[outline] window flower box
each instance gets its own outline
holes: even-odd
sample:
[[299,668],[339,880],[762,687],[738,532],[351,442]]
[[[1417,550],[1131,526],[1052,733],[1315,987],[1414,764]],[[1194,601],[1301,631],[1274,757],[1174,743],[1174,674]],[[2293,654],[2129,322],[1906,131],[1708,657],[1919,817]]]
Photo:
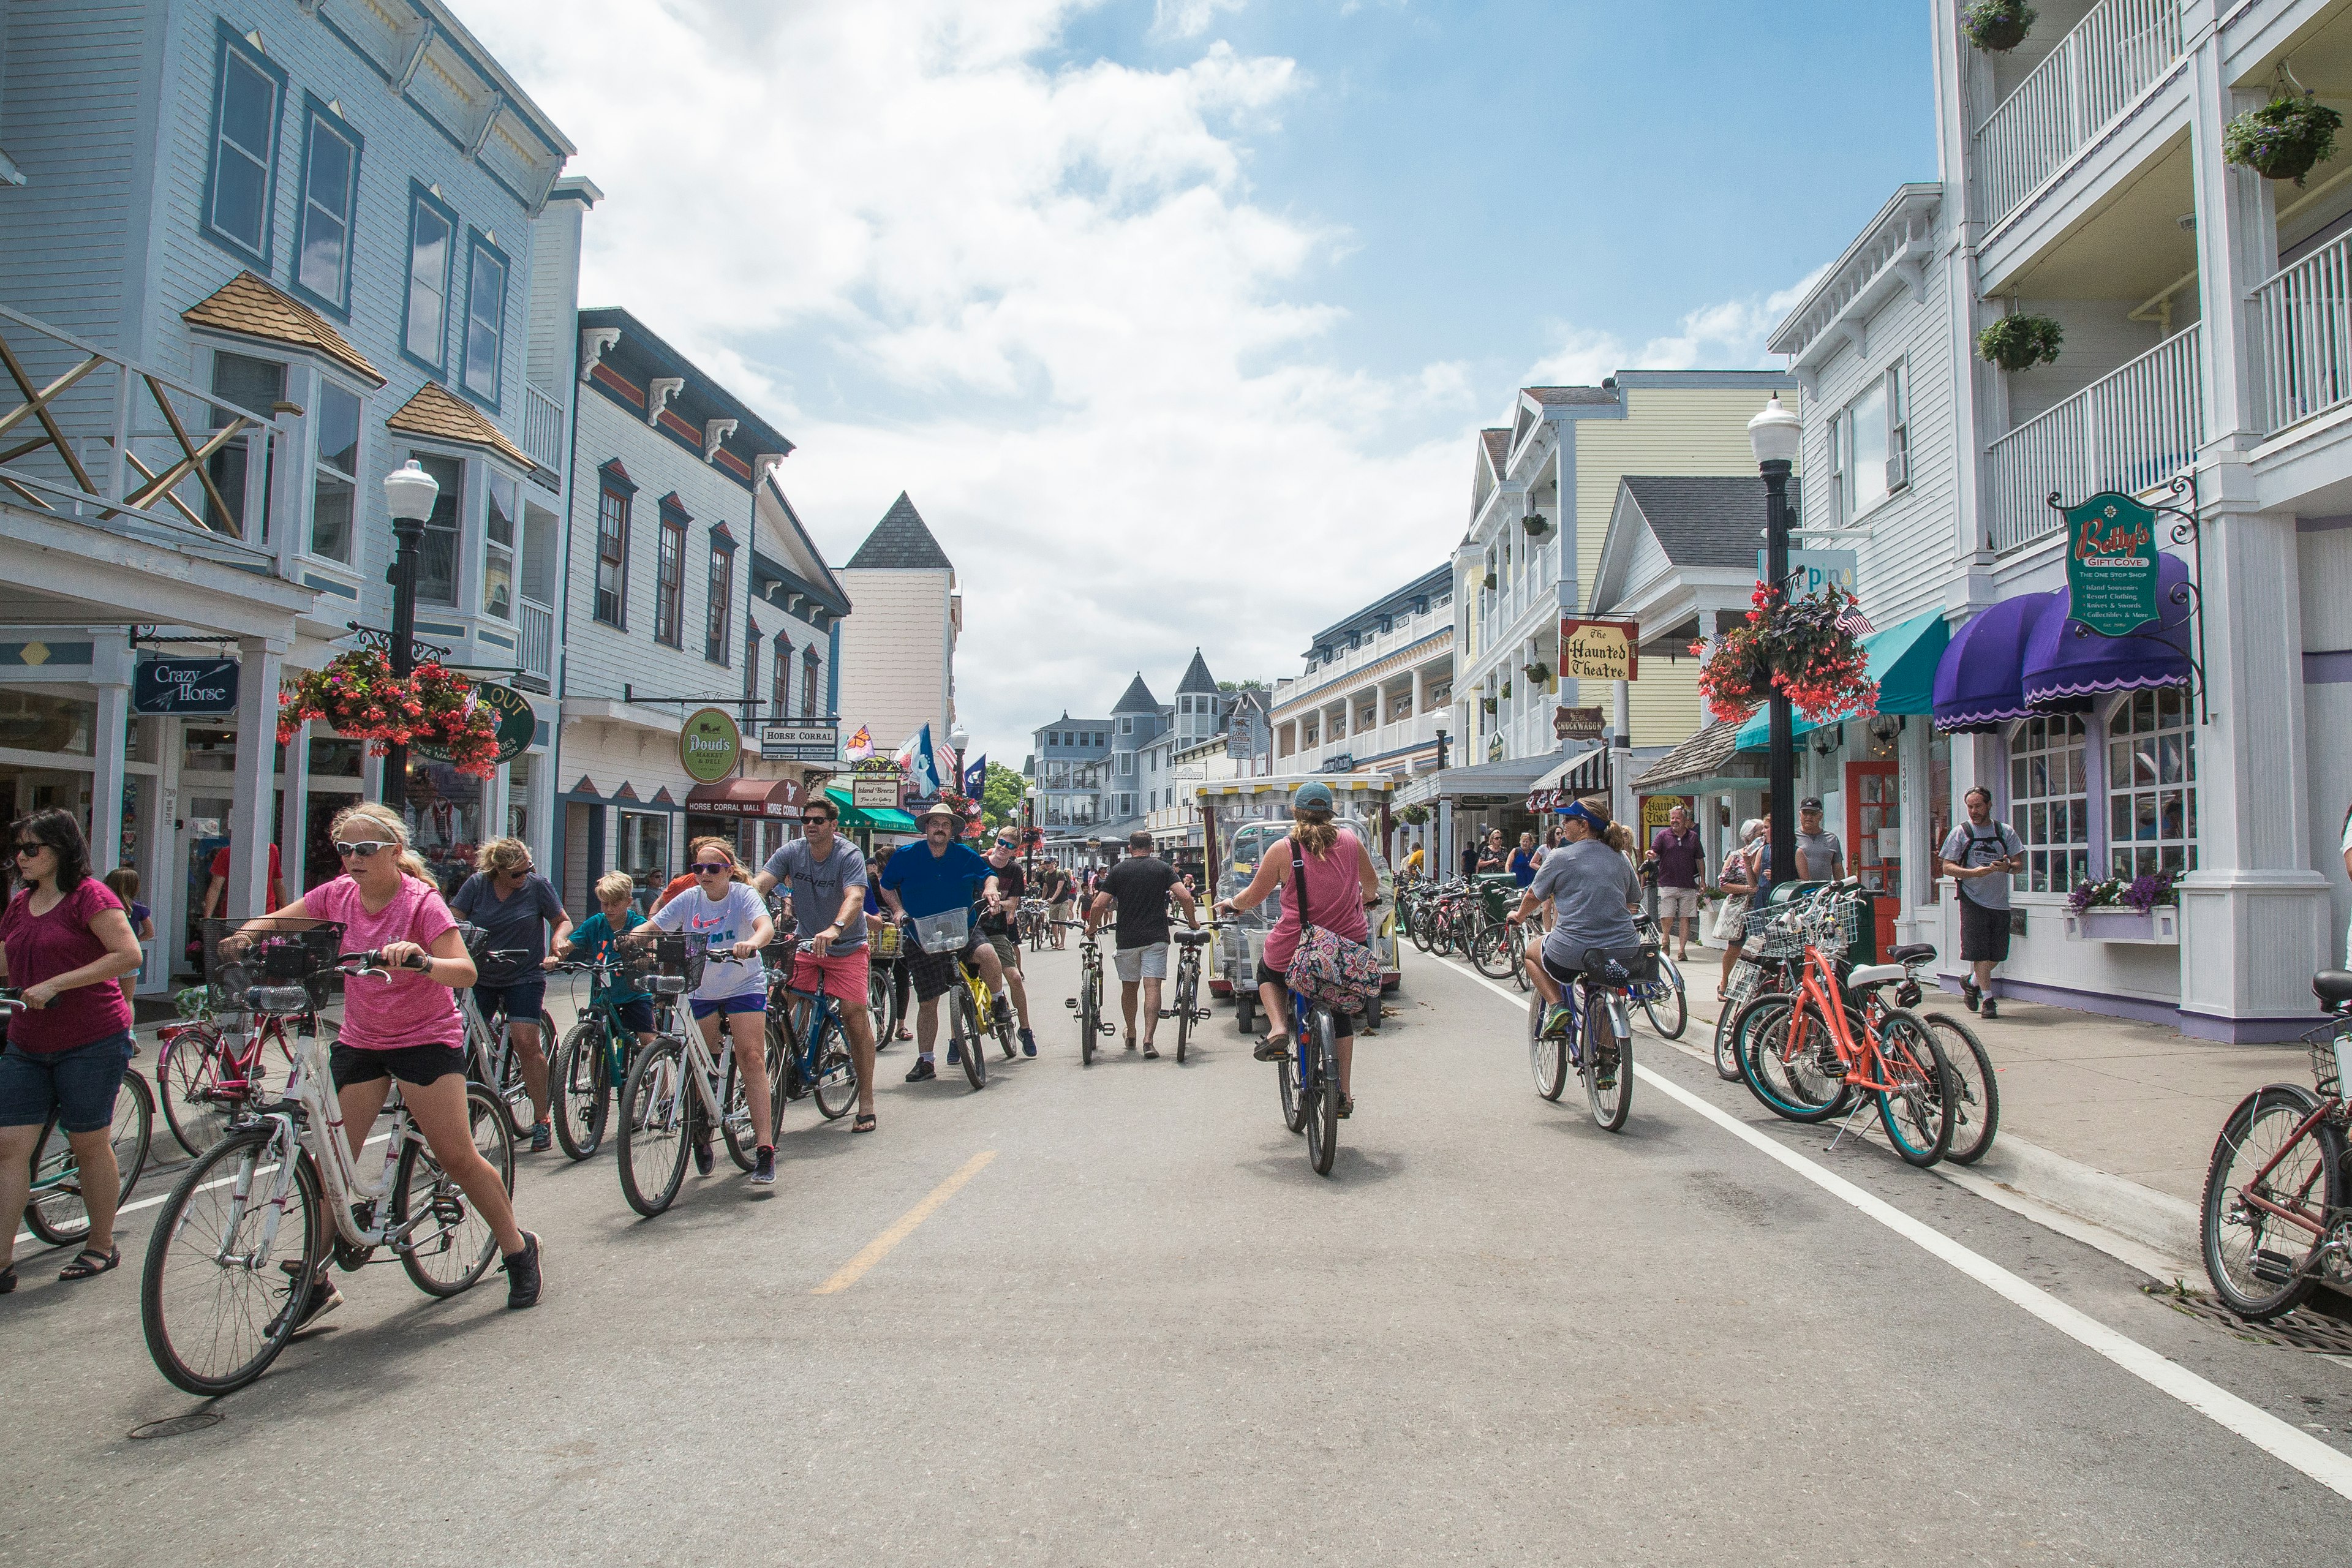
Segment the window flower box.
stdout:
[[2065,915],[2065,933],[2068,940],[2177,946],[2179,941],[2177,906],[2157,906],[2144,912],[2126,906],[2095,907]]

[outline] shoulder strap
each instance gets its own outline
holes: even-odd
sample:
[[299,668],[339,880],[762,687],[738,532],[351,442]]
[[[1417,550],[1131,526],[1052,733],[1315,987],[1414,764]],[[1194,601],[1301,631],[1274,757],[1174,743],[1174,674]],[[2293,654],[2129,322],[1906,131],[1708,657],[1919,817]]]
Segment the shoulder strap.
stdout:
[[1311,928],[1307,909],[1307,900],[1304,853],[1295,837],[1289,839],[1297,889],[1301,938],[1305,936]]

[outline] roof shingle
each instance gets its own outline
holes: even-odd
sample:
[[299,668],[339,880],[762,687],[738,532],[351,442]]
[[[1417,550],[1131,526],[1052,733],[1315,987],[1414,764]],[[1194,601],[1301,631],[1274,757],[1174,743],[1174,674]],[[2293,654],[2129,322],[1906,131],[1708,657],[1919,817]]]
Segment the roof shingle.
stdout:
[[1524,394],[1539,404],[1549,406],[1601,405],[1613,405],[1619,401],[1619,394],[1614,388],[1574,386],[1534,386],[1522,389]]
[[952,565],[906,493],[902,492],[846,563],[846,569],[905,570],[952,570]]
[[1191,661],[1182,676],[1177,689],[1179,693],[1214,693],[1219,689],[1206,665],[1201,651],[1197,647]]
[[530,473],[538,468],[530,458],[469,404],[436,382],[426,381],[408,402],[385,420],[387,429],[430,438],[478,447],[494,451]]
[[191,326],[250,337],[319,353],[380,388],[388,379],[318,313],[279,290],[251,270],[245,270],[210,296],[183,312],[183,320]]
[[[1622,481],[1670,562],[1677,567],[1754,568],[1764,515],[1765,493],[1761,477],[1749,474],[1724,476],[1626,476]],[[1793,510],[1798,493],[1792,483],[1790,500]]]
[[1111,710],[1113,715],[1135,713],[1158,713],[1160,706],[1142,680],[1139,671],[1126,691]]

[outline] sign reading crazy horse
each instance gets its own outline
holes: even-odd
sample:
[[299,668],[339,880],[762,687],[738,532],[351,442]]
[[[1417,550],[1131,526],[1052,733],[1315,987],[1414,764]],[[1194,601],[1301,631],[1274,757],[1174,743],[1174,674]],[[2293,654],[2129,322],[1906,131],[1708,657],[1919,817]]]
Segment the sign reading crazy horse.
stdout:
[[2156,513],[2126,494],[2104,491],[2063,510],[2068,531],[2066,570],[2070,617],[2107,638],[2125,637],[2158,619],[2159,555],[2155,543]]
[[1638,668],[1638,625],[1633,621],[1563,618],[1560,624],[1560,665],[1557,674],[1567,679],[1636,680]]

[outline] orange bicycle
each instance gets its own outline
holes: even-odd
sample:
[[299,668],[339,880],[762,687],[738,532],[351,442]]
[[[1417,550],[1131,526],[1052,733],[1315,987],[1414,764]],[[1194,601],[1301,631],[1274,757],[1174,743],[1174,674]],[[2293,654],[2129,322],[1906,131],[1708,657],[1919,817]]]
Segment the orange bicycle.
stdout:
[[1890,1004],[1881,992],[1888,985],[1913,985],[1906,948],[1894,951],[1895,963],[1849,968],[1844,958],[1861,921],[1869,918],[1869,895],[1852,880],[1832,885],[1804,904],[1773,918],[1767,938],[1801,944],[1803,962],[1796,993],[1759,995],[1747,1004],[1734,1027],[1742,1077],[1759,1101],[1778,1115],[1798,1122],[1820,1122],[1846,1111],[1848,1123],[1874,1100],[1891,1143],[1905,1162],[1924,1168],[1944,1158],[1952,1142],[1956,1099],[1949,1062],[1928,1026],[1907,1007]]

